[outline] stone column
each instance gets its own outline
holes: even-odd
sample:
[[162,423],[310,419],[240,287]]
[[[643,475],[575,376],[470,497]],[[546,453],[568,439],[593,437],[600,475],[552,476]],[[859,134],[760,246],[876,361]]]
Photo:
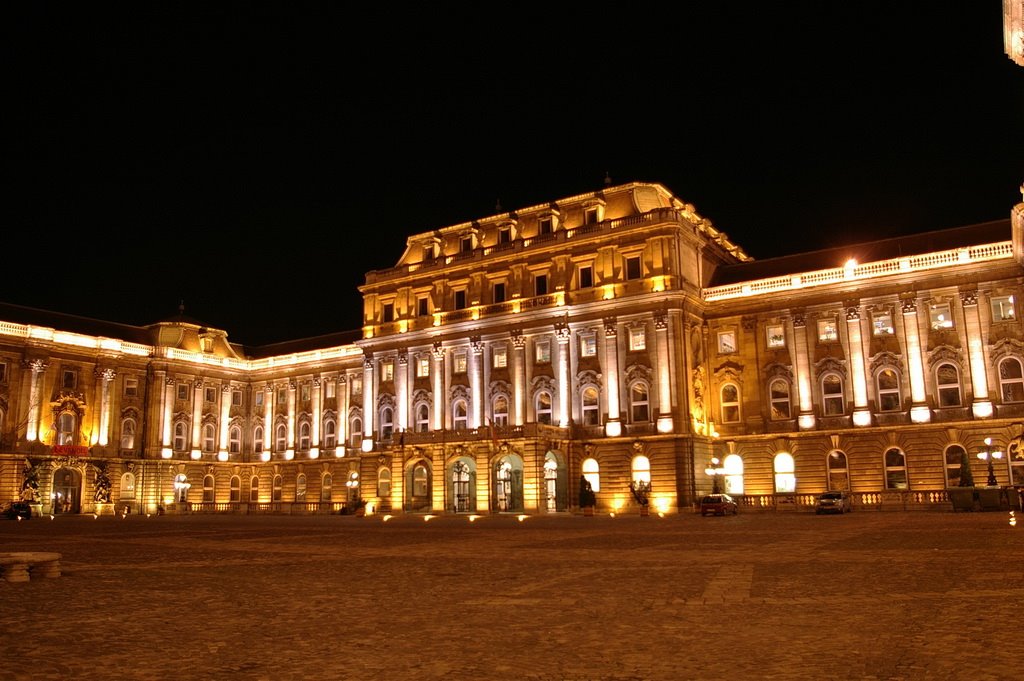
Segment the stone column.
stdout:
[[446,409],[444,393],[445,350],[438,341],[432,347],[432,358],[433,364],[431,373],[433,390],[433,399],[432,430],[439,431],[446,427],[445,420]]
[[810,371],[810,366],[806,324],[806,320],[803,314],[796,314],[793,318],[793,333],[796,376],[799,405],[798,426],[801,430],[810,430],[815,428],[816,420],[813,404],[813,381]]
[[517,329],[512,331],[511,336],[513,347],[513,410],[513,425],[521,426],[525,423],[526,415],[526,363],[525,352],[526,340],[521,331]]
[[854,406],[852,421],[855,426],[867,426],[871,424],[871,414],[868,408],[866,371],[861,328],[861,318],[859,306],[851,306],[846,309],[847,332],[849,343],[849,352],[851,368],[851,376],[854,398]]
[[972,384],[974,395],[972,406],[973,415],[977,418],[987,418],[993,415],[993,407],[989,397],[987,375],[987,369],[985,359],[983,337],[976,290],[960,292],[961,301],[963,306]]
[[106,369],[96,369],[95,374],[100,380],[101,385],[98,444],[103,447],[108,446],[111,415],[111,405],[110,384],[116,375],[116,371],[107,367]]
[[377,388],[375,380],[375,363],[372,355],[366,353],[364,357],[363,380],[363,434],[362,451],[367,452],[371,451],[373,447],[373,434],[375,427],[375,421],[374,406],[376,402],[376,396]]
[[227,461],[229,458],[229,441],[230,419],[231,393],[232,388],[230,384],[226,383],[222,387],[222,395],[219,424],[220,435],[219,440],[219,450],[217,455],[218,461]]
[[[163,382],[163,388],[162,402],[160,406],[161,422],[161,458],[170,458],[173,454],[172,444],[173,414],[173,409],[176,397],[176,380],[168,375]],[[157,380],[164,373],[157,371]]]
[[338,375],[337,380],[336,392],[338,407],[337,429],[338,437],[338,449],[336,449],[336,457],[344,456],[346,449],[349,445],[349,428],[348,415],[350,403],[350,397],[348,391],[348,381],[346,375],[343,373]]
[[607,378],[607,387],[606,396],[608,413],[605,428],[606,435],[610,437],[618,437],[622,432],[619,382],[620,368],[618,364],[617,333],[617,321],[614,317],[604,318],[605,344],[605,361],[602,374]]
[[572,397],[571,392],[572,383],[570,372],[570,347],[571,332],[567,322],[555,323],[555,331],[557,351],[557,362],[558,402],[558,425],[563,428],[568,427],[570,422]]
[[404,432],[409,428],[410,400],[409,388],[410,382],[410,364],[407,350],[403,348],[398,353],[395,379],[397,431]]
[[286,387],[287,391],[287,437],[285,457],[289,460],[294,459],[295,453],[296,429],[296,392],[297,386],[294,380],[289,380]]
[[911,418],[913,422],[922,423],[930,421],[930,410],[927,405],[926,400],[923,361],[918,321],[916,300],[910,298],[901,301],[901,309],[903,317],[903,328],[911,390]]
[[48,361],[41,359],[28,360],[25,365],[30,371],[29,403],[28,408],[26,436],[26,440],[31,442],[38,440],[41,409],[41,379],[48,365]]
[[484,424],[484,411],[483,406],[484,402],[483,379],[483,356],[484,346],[479,336],[471,336],[470,341],[471,349],[468,360],[471,364],[468,368],[471,395],[470,428],[481,428]]
[[674,429],[672,413],[671,381],[671,369],[668,332],[668,318],[666,313],[659,313],[654,316],[657,359],[657,372],[659,403],[659,411],[657,421],[657,430],[661,433],[671,433]]
[[201,447],[202,409],[204,403],[203,386],[204,385],[202,379],[197,379],[194,384],[193,397],[192,433],[191,436],[191,457],[196,460],[200,459],[202,454]]
[[312,459],[318,458],[320,454],[321,440],[322,408],[322,392],[323,388],[320,376],[315,376],[312,380],[311,394],[312,402],[311,444],[310,457]]

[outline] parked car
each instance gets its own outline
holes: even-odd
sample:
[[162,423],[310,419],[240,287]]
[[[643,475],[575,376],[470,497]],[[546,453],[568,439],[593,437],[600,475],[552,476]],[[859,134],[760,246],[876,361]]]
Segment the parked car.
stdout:
[[829,491],[818,496],[815,508],[816,514],[831,513],[846,513],[852,511],[852,498],[847,492],[839,491]]
[[16,501],[9,504],[4,510],[4,516],[10,519],[30,519],[32,516],[32,511],[30,505],[26,502],[20,501]]
[[702,516],[711,515],[723,515],[731,514],[736,515],[738,511],[738,504],[734,498],[727,494],[710,494],[703,497],[700,502],[700,512]]

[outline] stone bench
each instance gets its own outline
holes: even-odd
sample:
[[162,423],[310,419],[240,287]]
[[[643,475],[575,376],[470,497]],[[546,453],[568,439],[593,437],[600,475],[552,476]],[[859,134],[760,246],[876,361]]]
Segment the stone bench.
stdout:
[[0,552],[0,571],[7,582],[24,582],[29,581],[31,575],[47,578],[55,578],[61,575],[60,564],[61,554],[52,552]]

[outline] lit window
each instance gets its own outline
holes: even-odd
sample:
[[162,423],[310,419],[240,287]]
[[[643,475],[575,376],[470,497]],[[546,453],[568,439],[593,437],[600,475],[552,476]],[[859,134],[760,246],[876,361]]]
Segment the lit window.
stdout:
[[185,451],[187,445],[186,430],[186,424],[180,421],[175,423],[173,441],[173,447],[174,451],[181,452]]
[[781,348],[785,347],[785,340],[784,329],[781,324],[766,325],[766,330],[767,346],[770,348]]
[[323,426],[324,432],[323,444],[326,449],[334,449],[336,446],[336,424],[334,418],[326,418]]
[[843,415],[845,412],[845,401],[843,393],[843,382],[840,376],[834,373],[828,373],[822,379],[822,389],[823,411],[825,416],[830,416]]
[[934,330],[948,329],[953,327],[953,320],[949,303],[936,304],[931,305],[929,311],[931,328]]
[[275,431],[275,451],[282,452],[287,449],[287,430],[285,424],[278,424]]
[[834,319],[823,319],[817,321],[818,333],[818,339],[822,342],[834,342],[838,340],[838,333],[836,323]]
[[727,383],[721,387],[721,399],[722,423],[738,423],[740,419],[739,389],[735,384]]
[[453,415],[453,426],[455,430],[465,430],[468,426],[468,410],[467,403],[463,400],[458,400],[453,405],[452,413]]
[[581,469],[582,475],[590,484],[593,491],[600,492],[600,481],[599,464],[594,458],[587,458],[582,462]]
[[719,354],[727,354],[734,353],[736,349],[735,331],[724,331],[718,333],[718,350]]
[[744,466],[742,458],[736,454],[727,455],[722,463],[722,468],[725,486],[725,493],[739,495],[744,494]]
[[550,363],[551,359],[550,352],[550,342],[547,340],[538,340],[535,344],[535,362],[541,364]]
[[[124,389],[124,393],[125,397],[136,397],[138,394],[138,378],[125,378]],[[0,367],[0,383],[2,383],[3,373]]]
[[873,335],[892,335],[894,331],[892,315],[888,313],[877,312],[872,314],[872,329]]
[[651,470],[649,458],[642,455],[634,456],[631,462],[631,478],[633,483],[642,483],[649,486],[651,482]]
[[324,387],[325,397],[327,399],[331,399],[335,398],[336,385],[334,380],[327,380]]
[[794,493],[796,484],[795,471],[795,463],[793,457],[789,453],[783,452],[779,452],[774,458],[773,464],[775,489],[775,493]]
[[630,280],[641,279],[641,260],[640,256],[628,256],[624,258],[625,279]]
[[299,451],[309,451],[311,444],[311,430],[309,422],[302,422],[299,427]]
[[241,450],[241,428],[234,426],[229,429],[229,452],[232,454],[239,454]]
[[552,423],[552,397],[550,393],[546,391],[540,391],[536,397],[536,415],[537,423],[549,425]]
[[769,389],[771,416],[772,420],[783,420],[791,418],[791,402],[790,387],[788,381],[781,379],[775,379],[769,384]]
[[879,411],[897,411],[901,409],[901,404],[899,378],[898,374],[892,369],[887,368],[879,371],[876,378],[878,394],[878,405]]
[[597,343],[596,334],[592,332],[580,334],[580,354],[584,357],[594,357],[597,353]]
[[259,500],[259,480],[258,476],[252,476],[250,482],[250,486],[249,503],[257,503]]
[[304,502],[306,498],[307,488],[307,480],[305,474],[300,473],[296,479],[296,502]]
[[425,404],[419,404],[416,408],[415,415],[416,413],[416,428],[417,432],[424,433],[429,431],[429,407]]
[[957,487],[961,486],[961,482],[962,466],[969,466],[969,458],[965,449],[958,445],[951,445],[946,450],[944,455],[947,487]]
[[1004,403],[1024,401],[1024,372],[1022,372],[1022,366],[1020,361],[1016,358],[1008,357],[1000,361],[999,366],[999,379],[1000,383],[1002,400]]
[[381,381],[386,382],[394,380],[394,362],[391,360],[386,360],[381,363]]
[[283,487],[283,476],[279,474],[274,476],[272,486],[272,501],[277,502],[282,501],[283,493],[282,495]]
[[121,476],[120,499],[135,499],[135,492],[136,478],[134,474],[130,472],[126,472]]
[[850,488],[847,458],[844,452],[838,450],[834,450],[827,456],[828,480],[828,490],[833,491],[848,491]]
[[216,431],[214,425],[210,424],[205,424],[202,429],[202,447],[204,452],[213,452],[216,447]]
[[467,372],[467,363],[468,361],[466,352],[455,352],[453,359],[454,360],[453,373],[462,374]]
[[60,414],[57,420],[57,444],[62,445],[72,445],[76,444],[77,418],[69,412],[65,412]]
[[895,448],[891,448],[886,451],[884,458],[885,472],[885,483],[886,489],[909,489],[905,455],[901,450]]
[[362,393],[363,380],[361,375],[354,375],[350,377],[351,394],[358,395]]
[[584,426],[590,426],[599,425],[599,393],[596,387],[592,386],[588,386],[583,389],[581,393],[582,418]]
[[393,410],[389,407],[385,407],[381,409],[380,416],[379,432],[381,440],[391,440],[393,433]]
[[422,378],[429,377],[430,371],[430,361],[429,357],[419,357],[417,360],[417,377]]
[[503,395],[499,395],[494,398],[492,408],[493,420],[493,425],[498,426],[506,426],[508,422],[509,401],[507,396]]
[[412,496],[421,498],[427,496],[429,484],[429,474],[425,465],[421,464],[417,464],[413,469],[412,482]]
[[377,496],[384,500],[388,500],[391,495],[391,474],[390,469],[384,468],[378,471],[377,482]]
[[630,389],[631,422],[636,423],[649,422],[649,406],[648,389],[647,385],[641,382],[635,382]]
[[493,368],[505,368],[507,365],[507,347],[504,345],[493,346],[492,352],[493,364]]
[[629,330],[629,349],[632,351],[641,351],[646,349],[646,343],[645,328],[641,326],[639,327],[631,327]]
[[131,418],[127,418],[122,421],[121,428],[121,437],[120,448],[123,450],[130,450],[134,449],[136,426],[135,420]]
[[203,503],[214,503],[216,499],[215,492],[215,480],[214,476],[209,474],[203,477]]
[[253,430],[253,449],[256,454],[262,454],[264,447],[264,431],[262,427],[258,426]]
[[306,402],[310,401],[311,395],[311,385],[308,383],[303,383],[301,386],[301,401]]
[[590,265],[581,265],[578,269],[578,285],[580,289],[592,288],[594,284],[593,275],[593,267]]
[[1007,321],[1015,319],[1014,301],[1014,297],[1012,296],[1003,296],[993,297],[991,301],[992,315],[993,321]]

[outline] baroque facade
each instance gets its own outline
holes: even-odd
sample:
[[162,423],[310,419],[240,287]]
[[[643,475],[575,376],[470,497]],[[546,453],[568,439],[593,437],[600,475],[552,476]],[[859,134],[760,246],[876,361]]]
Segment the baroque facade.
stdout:
[[[145,328],[0,304],[0,500],[29,499],[43,512],[339,512],[366,502],[370,513],[551,513],[577,509],[581,477],[592,484],[601,511],[624,511],[645,497],[657,512],[688,511],[700,495],[721,485],[748,509],[801,509],[825,489],[848,489],[859,507],[909,509],[949,504],[946,490],[974,477],[1001,486],[1024,485],[1024,328],[1015,301],[1022,295],[1024,202],[1006,220],[756,262],[695,209],[656,183],[630,183],[410,236],[395,267],[366,274],[360,330],[254,348],[231,343],[227,333],[181,315]],[[1003,452],[997,461],[976,455]]]

